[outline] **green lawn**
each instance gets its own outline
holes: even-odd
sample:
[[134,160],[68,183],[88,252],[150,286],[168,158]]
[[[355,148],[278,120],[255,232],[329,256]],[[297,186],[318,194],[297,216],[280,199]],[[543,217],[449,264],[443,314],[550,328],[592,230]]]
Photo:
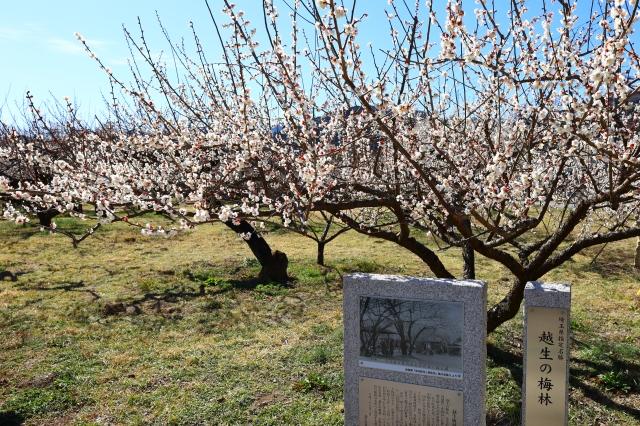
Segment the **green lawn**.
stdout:
[[[315,247],[312,241],[280,230],[266,236],[272,246],[288,253],[294,285],[287,289],[268,285],[250,288],[247,281],[259,271],[248,249],[236,235],[219,226],[205,226],[170,239],[149,238],[122,224],[105,227],[75,249],[65,237],[40,233],[36,226],[17,227],[0,221],[0,270],[22,273],[16,282],[0,281],[0,424],[23,421],[27,424],[307,424],[326,425],[342,423],[342,295],[338,273],[314,266]],[[631,270],[633,241],[608,246],[594,264],[590,263],[598,248],[587,252],[545,278],[573,283],[573,325],[570,424],[640,424],[640,276]],[[517,317],[489,338],[487,414],[490,424],[519,424],[522,318]],[[389,243],[350,233],[343,235],[327,247],[327,262],[341,272],[357,271],[431,275],[418,258]],[[490,277],[489,298],[494,302],[505,292],[508,274],[485,259],[478,259],[479,278]],[[443,261],[456,274],[461,270],[457,251],[450,251]],[[60,219],[59,226],[82,226],[68,219]]]

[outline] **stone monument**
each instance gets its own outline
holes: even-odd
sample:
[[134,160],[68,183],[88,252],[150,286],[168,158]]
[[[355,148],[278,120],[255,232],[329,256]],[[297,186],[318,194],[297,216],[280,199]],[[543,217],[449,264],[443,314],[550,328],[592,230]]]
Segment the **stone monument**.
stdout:
[[486,352],[486,287],[483,282],[420,278],[370,274],[351,274],[344,277],[344,315],[345,425],[359,425],[485,425]]
[[569,286],[564,284],[545,284],[538,282],[531,282],[526,285],[524,295],[524,339],[523,392],[522,423],[527,426],[547,426],[566,425],[568,420],[568,400],[569,358],[568,347],[570,332],[570,313],[571,291]]

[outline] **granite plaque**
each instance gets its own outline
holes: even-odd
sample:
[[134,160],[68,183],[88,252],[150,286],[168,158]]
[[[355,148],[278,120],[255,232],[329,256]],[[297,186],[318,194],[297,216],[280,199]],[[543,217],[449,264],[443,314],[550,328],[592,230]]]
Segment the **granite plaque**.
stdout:
[[483,282],[416,278],[412,277],[368,274],[350,274],[344,278],[345,370],[345,425],[375,425],[481,425],[485,423],[486,337],[486,286]]

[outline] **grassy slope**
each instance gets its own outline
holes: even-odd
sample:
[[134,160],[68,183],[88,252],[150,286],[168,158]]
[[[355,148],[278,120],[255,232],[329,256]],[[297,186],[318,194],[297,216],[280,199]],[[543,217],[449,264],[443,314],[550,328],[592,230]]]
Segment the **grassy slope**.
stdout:
[[[243,289],[243,282],[258,271],[249,251],[236,236],[219,226],[207,226],[169,240],[142,237],[134,230],[119,224],[100,231],[75,250],[64,237],[43,235],[33,227],[19,228],[0,222],[0,268],[26,273],[16,282],[0,281],[0,420],[23,419],[30,424],[342,424],[342,333],[340,280],[335,272],[324,273],[313,264],[316,249],[309,239],[277,231],[267,236],[273,247],[287,252],[291,271],[297,280],[294,288],[286,290],[266,287],[255,290]],[[632,242],[608,246],[595,265],[588,265],[596,250],[587,253],[544,279],[567,281],[574,284],[571,411],[571,424],[640,424],[640,302],[638,274],[631,272]],[[521,327],[520,316],[492,335],[488,375],[488,411],[490,423],[510,424],[518,422]],[[343,271],[358,270],[430,276],[419,259],[389,243],[348,233],[327,247],[327,262]],[[484,259],[478,259],[479,278],[491,278],[490,301],[496,301],[506,289],[507,274]],[[104,308],[120,301],[130,307],[129,312],[107,315]],[[457,252],[444,255],[445,264],[459,274]],[[207,279],[204,296],[197,293],[200,282]]]

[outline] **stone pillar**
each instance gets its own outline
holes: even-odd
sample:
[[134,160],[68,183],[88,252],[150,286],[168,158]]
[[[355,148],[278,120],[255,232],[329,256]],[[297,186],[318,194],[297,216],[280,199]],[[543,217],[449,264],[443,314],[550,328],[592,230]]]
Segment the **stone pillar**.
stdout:
[[569,346],[570,332],[570,314],[571,292],[570,286],[565,284],[546,284],[538,282],[530,282],[525,286],[524,301],[524,334],[522,402],[522,424],[528,426],[545,426],[566,425],[568,420]]

